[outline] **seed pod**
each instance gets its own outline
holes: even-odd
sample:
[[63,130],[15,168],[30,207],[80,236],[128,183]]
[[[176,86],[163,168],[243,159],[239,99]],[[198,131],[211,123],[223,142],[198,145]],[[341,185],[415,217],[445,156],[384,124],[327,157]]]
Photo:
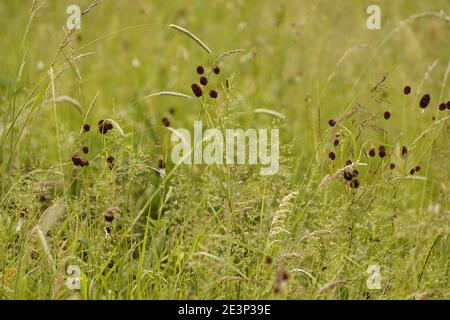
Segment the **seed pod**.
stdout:
[[203,93],[202,90],[198,84],[195,83],[191,85],[191,88],[193,92],[196,97],[201,97]]

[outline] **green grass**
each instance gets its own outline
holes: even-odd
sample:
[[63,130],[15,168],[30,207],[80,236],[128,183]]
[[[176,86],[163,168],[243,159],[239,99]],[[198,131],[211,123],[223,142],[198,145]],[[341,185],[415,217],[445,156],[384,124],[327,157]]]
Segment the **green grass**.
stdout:
[[[450,8],[446,0],[418,1],[376,1],[382,12],[382,30],[367,30],[366,1],[348,1],[337,4],[331,1],[105,1],[83,15],[81,29],[66,36],[62,28],[68,16],[65,9],[75,1],[38,1],[39,10],[30,8],[31,2],[1,1],[0,6],[1,53],[0,66],[0,251],[0,299],[450,299],[449,111],[438,111],[438,103],[450,100],[450,81],[445,80],[450,68]],[[167,116],[173,128],[191,128],[198,116],[206,125],[222,128],[280,128],[280,172],[274,176],[261,176],[257,165],[206,166],[174,165],[170,160],[170,133],[160,122]],[[163,90],[193,95],[189,86],[198,79],[194,69],[201,64],[208,70],[219,55],[233,49],[245,50],[226,57],[220,65],[222,73],[212,78],[210,86],[217,88],[220,98],[188,99],[166,96],[143,97]],[[360,187],[353,189],[340,176],[324,181],[345,166],[346,159],[367,164],[358,166]],[[366,287],[369,265],[379,264],[381,272],[381,290],[371,290]],[[81,269],[81,290],[71,290],[65,283],[69,264]],[[214,52],[210,55],[189,37],[168,26],[173,23],[189,29]],[[96,123],[101,119],[112,119],[119,125],[106,135],[100,134]],[[387,157],[367,157],[369,148],[386,145]],[[74,167],[71,158],[75,153],[90,161],[88,167]],[[284,119],[252,111],[263,107],[286,115]],[[432,96],[430,105],[422,111],[418,101],[426,92]],[[167,162],[165,178],[155,172],[161,158]],[[417,16],[402,24],[405,19],[419,13],[440,13],[444,14]],[[409,149],[405,160],[399,155],[402,145]],[[115,157],[114,169],[108,168],[107,156]],[[88,134],[80,131],[85,122],[92,126]],[[408,171],[419,164],[421,170],[411,176]],[[408,97],[402,92],[405,85],[413,87]],[[91,2],[76,1],[84,11]],[[393,114],[389,121],[382,118],[387,109]],[[112,213],[114,221],[105,221],[104,213]],[[327,158],[331,150],[337,154],[334,162]],[[331,129],[328,119],[341,120]],[[82,153],[82,146],[89,146],[89,154]],[[341,143],[332,146],[337,133]]]

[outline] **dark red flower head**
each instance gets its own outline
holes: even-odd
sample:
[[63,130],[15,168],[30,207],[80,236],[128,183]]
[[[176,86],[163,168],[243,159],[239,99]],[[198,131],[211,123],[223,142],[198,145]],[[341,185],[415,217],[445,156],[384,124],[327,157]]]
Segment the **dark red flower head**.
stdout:
[[170,126],[170,122],[168,118],[164,117],[162,120],[162,124],[166,127],[169,127]]
[[212,98],[216,99],[218,96],[218,95],[217,91],[213,90],[212,89],[209,93],[209,96]]
[[401,151],[401,156],[404,160],[406,158],[408,151],[406,146],[402,146]]
[[85,145],[82,149],[85,154],[87,154],[89,152],[89,148],[86,146]]
[[374,157],[376,153],[376,152],[375,148],[371,148],[368,153],[370,157]]
[[208,84],[208,81],[206,77],[204,76],[200,77],[200,80],[199,80],[202,85],[205,86]]
[[387,121],[391,116],[391,113],[389,111],[385,111],[384,113],[384,117]]
[[202,66],[198,66],[196,69],[196,72],[201,75],[202,74],[204,73],[204,68]]
[[411,87],[409,86],[405,86],[403,90],[403,91],[405,95],[409,95],[411,92]]
[[195,83],[191,85],[191,88],[193,92],[196,97],[201,97],[203,93],[201,87],[197,84]]
[[439,110],[442,111],[444,111],[447,107],[446,103],[441,103],[439,106]]
[[83,127],[83,131],[85,132],[89,132],[90,130],[90,125],[88,124],[84,124]]
[[216,65],[213,69],[213,71],[216,75],[220,73],[220,68],[217,66]]
[[384,158],[386,155],[386,151],[384,146],[380,146],[379,149],[379,153],[378,153],[381,158]]
[[328,157],[329,157],[330,160],[335,160],[336,156],[334,152],[330,152]]
[[328,124],[332,127],[334,127],[336,125],[336,121],[334,119],[330,119],[328,122]]
[[426,108],[429,104],[431,100],[431,98],[429,94],[425,94],[421,99],[419,104],[421,108]]

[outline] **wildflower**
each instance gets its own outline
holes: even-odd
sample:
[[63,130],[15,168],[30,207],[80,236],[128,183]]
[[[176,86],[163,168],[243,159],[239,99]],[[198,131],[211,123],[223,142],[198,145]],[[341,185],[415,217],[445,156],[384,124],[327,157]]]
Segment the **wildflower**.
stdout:
[[384,119],[388,120],[391,116],[391,113],[389,111],[385,111],[384,114]]
[[441,103],[439,106],[439,110],[442,111],[444,111],[447,107],[446,103]]
[[429,94],[425,94],[421,99],[419,104],[421,108],[426,108],[429,104],[431,100],[431,98]]
[[345,164],[347,166],[351,165],[352,163],[352,161],[351,160],[347,160]]
[[217,66],[216,65],[213,69],[213,71],[216,75],[220,73],[220,68]]
[[166,127],[169,127],[170,126],[170,122],[168,118],[164,117],[162,120],[162,124]]
[[359,183],[358,179],[355,179],[351,181],[350,186],[355,189],[359,187]]
[[370,157],[374,157],[376,153],[375,148],[371,148],[368,153]]
[[418,164],[415,168],[415,171],[418,172],[419,172],[421,168]]
[[198,84],[195,83],[191,85],[191,88],[196,97],[201,97],[203,93],[202,90]]
[[266,264],[272,264],[273,261],[271,257],[270,256],[266,256],[265,259]]
[[409,86],[405,86],[403,90],[403,91],[405,95],[409,95],[411,91],[411,87]]
[[208,83],[208,81],[206,77],[205,76],[201,76],[203,77],[200,77],[200,83],[204,86],[206,86]]
[[343,176],[346,181],[351,181],[353,177],[354,176],[350,173],[346,171],[344,171]]
[[328,156],[330,160],[335,160],[336,156],[334,152],[330,152]]
[[115,159],[114,157],[110,155],[106,160],[110,169],[112,169],[114,167],[114,163]]
[[72,157],[72,161],[75,166],[83,166],[84,161],[77,155],[73,155]]
[[83,127],[83,131],[85,132],[89,132],[90,130],[90,125],[88,124],[84,124]]
[[402,146],[401,151],[401,155],[403,159],[405,159],[407,155],[408,151],[406,146]]
[[415,173],[415,169],[413,168],[412,168],[409,173],[412,175]]
[[198,66],[196,69],[196,72],[201,75],[202,74],[204,73],[204,68],[202,66]]
[[394,163],[390,163],[390,166],[389,166],[392,171],[395,167],[395,164]]
[[379,153],[378,153],[381,158],[384,158],[386,155],[386,151],[384,146],[380,146],[379,149]]
[[328,122],[328,124],[332,127],[334,127],[336,125],[336,121],[334,119],[330,119]]
[[89,151],[89,148],[86,146],[85,145],[82,149],[82,150],[86,155]]
[[335,146],[339,145],[339,139],[335,139],[333,142],[334,147]]
[[104,218],[106,222],[112,222],[114,220],[114,216],[112,212],[113,211],[108,210],[104,215]]
[[212,89],[209,93],[210,97],[215,99],[219,96],[218,95],[217,91],[213,90]]
[[113,124],[107,121],[101,120],[98,122],[98,125],[100,133],[105,134],[110,130],[114,129],[113,128]]
[[158,162],[158,168],[160,169],[164,169],[166,166],[165,161],[162,159],[161,158]]

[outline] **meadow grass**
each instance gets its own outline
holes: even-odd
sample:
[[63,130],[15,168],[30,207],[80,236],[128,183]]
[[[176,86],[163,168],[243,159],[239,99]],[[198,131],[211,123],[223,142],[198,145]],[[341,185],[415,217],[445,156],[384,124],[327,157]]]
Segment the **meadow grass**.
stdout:
[[[73,1],[39,1],[4,1],[0,3],[1,56],[0,63],[0,298],[7,299],[446,299],[450,298],[449,110],[439,111],[439,103],[449,101],[450,45],[450,8],[446,0],[418,1],[375,1],[382,9],[382,30],[367,29],[366,1],[295,1],[103,1],[76,1],[83,11],[80,30],[65,30],[66,9]],[[170,161],[171,135],[178,128],[190,128],[198,118],[211,128],[280,128],[280,171],[274,176],[261,176],[256,165],[175,165]],[[211,89],[218,91],[219,98],[195,97],[190,86],[199,79],[196,68],[203,65]],[[366,286],[369,266],[380,265],[381,288],[375,291]],[[78,275],[73,266],[80,268],[81,289],[75,290],[65,283]],[[427,108],[418,107],[425,93],[432,98]],[[403,94],[404,86],[411,86],[411,94]],[[220,66],[217,76],[211,69]]]

